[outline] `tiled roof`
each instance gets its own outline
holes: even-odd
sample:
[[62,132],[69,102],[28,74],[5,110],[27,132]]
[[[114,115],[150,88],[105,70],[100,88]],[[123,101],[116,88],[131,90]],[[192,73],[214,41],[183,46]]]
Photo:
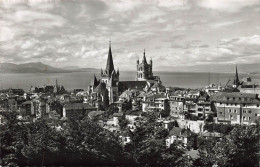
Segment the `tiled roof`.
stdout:
[[257,94],[246,93],[234,92],[228,93],[230,92],[219,92],[215,94],[210,97],[210,100],[213,101],[221,102],[236,103],[259,103],[259,99],[257,98]]
[[177,127],[173,127],[171,131],[169,132],[169,136],[175,136],[188,137],[192,135],[192,133],[190,129],[184,129]]
[[64,106],[66,110],[74,110],[87,109],[91,109],[95,110],[96,108],[89,105],[90,104],[84,103],[66,103]]
[[190,94],[199,94],[201,92],[198,90],[191,90],[187,93]]
[[166,95],[162,94],[153,94],[155,95],[148,96],[147,99],[154,99],[163,98],[167,98]]
[[119,84],[119,91],[121,92],[128,89],[133,89],[142,90],[146,87],[147,83],[146,81],[120,81]]

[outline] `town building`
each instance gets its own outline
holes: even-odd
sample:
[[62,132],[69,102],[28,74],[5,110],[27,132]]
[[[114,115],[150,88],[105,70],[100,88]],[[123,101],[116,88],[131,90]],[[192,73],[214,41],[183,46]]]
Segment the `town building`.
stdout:
[[166,146],[168,147],[175,142],[179,142],[183,144],[184,147],[185,145],[185,148],[190,140],[195,140],[197,136],[192,132],[191,131],[190,129],[183,129],[179,127],[173,127],[169,133],[169,134],[166,140]]
[[212,98],[211,100],[215,103],[215,107],[217,112],[217,122],[229,123],[234,124],[254,124],[257,119],[259,119],[260,113],[260,99],[259,99],[257,94],[253,94],[236,92],[230,93],[224,92],[220,92],[215,95],[210,98]]
[[170,111],[170,108],[167,96],[163,94],[154,94],[147,97],[144,97],[142,104],[142,111],[145,112],[160,112],[164,110]]
[[184,115],[183,110],[184,112],[185,97],[183,91],[179,90],[178,91],[172,92],[169,96],[170,113],[171,116],[178,117],[182,117]]
[[62,117],[65,118],[71,118],[79,115],[82,114],[88,115],[89,112],[97,110],[96,108],[89,105],[90,104],[82,103],[65,103],[63,106],[62,113]]

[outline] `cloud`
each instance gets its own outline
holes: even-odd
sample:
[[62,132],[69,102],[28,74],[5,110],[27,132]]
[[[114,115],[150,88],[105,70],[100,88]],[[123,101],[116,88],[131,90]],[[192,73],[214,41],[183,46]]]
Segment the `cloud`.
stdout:
[[188,0],[158,0],[158,2],[157,2],[159,7],[161,7],[173,9],[185,9],[189,8]]
[[61,58],[57,58],[56,61],[57,62],[64,62],[68,60],[66,57],[59,57]]
[[1,62],[12,62],[21,63],[31,61],[44,61],[54,66],[61,66],[72,65],[84,67],[91,67],[100,68],[105,66],[107,57],[109,40],[112,40],[112,48],[115,65],[122,70],[135,70],[135,64],[138,57],[142,58],[143,50],[146,47],[148,59],[152,58],[154,61],[154,65],[159,71],[162,66],[174,66],[200,64],[206,64],[236,62],[251,63],[259,61],[259,32],[260,22],[258,21],[260,12],[259,8],[260,2],[255,0],[232,0],[228,1],[220,0],[203,0],[199,1],[189,0],[153,0],[149,1],[125,0],[116,1],[94,0],[83,1],[31,0],[26,1],[20,0],[9,1],[0,1],[0,58]]
[[259,0],[227,0],[200,0],[199,2],[198,0],[198,5],[205,8],[219,11],[230,12],[237,12],[241,9],[245,7],[251,7],[249,6],[259,5]]

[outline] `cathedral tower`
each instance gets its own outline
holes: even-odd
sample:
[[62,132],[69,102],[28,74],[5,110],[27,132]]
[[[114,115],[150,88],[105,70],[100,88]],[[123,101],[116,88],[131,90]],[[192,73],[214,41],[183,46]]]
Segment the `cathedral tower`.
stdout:
[[146,59],[145,50],[144,51],[143,55],[143,59],[139,64],[139,60],[137,60],[137,68],[136,81],[141,81],[150,80],[154,79],[152,69],[152,60],[150,60],[150,64],[148,64]]
[[114,68],[114,66],[112,54],[111,47],[111,41],[109,44],[109,49],[107,61],[106,68],[103,72],[103,70],[101,70],[101,82],[105,83],[106,85],[107,91],[108,89],[109,101],[111,103],[116,102],[118,99],[118,90],[119,74],[119,70],[116,71]]

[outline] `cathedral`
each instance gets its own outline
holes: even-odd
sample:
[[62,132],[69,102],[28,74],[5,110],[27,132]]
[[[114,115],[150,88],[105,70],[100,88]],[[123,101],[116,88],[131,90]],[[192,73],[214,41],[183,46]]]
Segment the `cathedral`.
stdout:
[[101,68],[101,79],[98,81],[95,75],[92,81],[89,86],[89,93],[101,93],[100,90],[104,90],[104,89],[100,87],[105,87],[108,92],[109,103],[113,103],[117,101],[118,99],[118,90],[119,74],[119,70],[115,71],[113,60],[111,48],[111,42],[109,45],[109,48],[107,62],[105,70],[102,70]]
[[97,79],[95,75],[88,87],[88,93],[91,97],[91,101],[95,103],[95,105],[93,105],[99,108],[104,108],[109,104],[107,103],[111,104],[117,102],[118,100],[119,95],[125,91],[126,90],[133,89],[141,91],[145,91],[150,90],[154,87],[159,87],[158,84],[161,85],[160,77],[158,76],[154,76],[152,70],[152,59],[148,64],[147,62],[145,54],[145,50],[143,54],[143,59],[140,63],[138,59],[137,62],[137,73],[135,81],[119,81],[119,70],[115,71],[113,60],[111,47],[111,43],[109,43],[109,48],[106,67],[103,71],[101,68],[101,73],[100,80]]

